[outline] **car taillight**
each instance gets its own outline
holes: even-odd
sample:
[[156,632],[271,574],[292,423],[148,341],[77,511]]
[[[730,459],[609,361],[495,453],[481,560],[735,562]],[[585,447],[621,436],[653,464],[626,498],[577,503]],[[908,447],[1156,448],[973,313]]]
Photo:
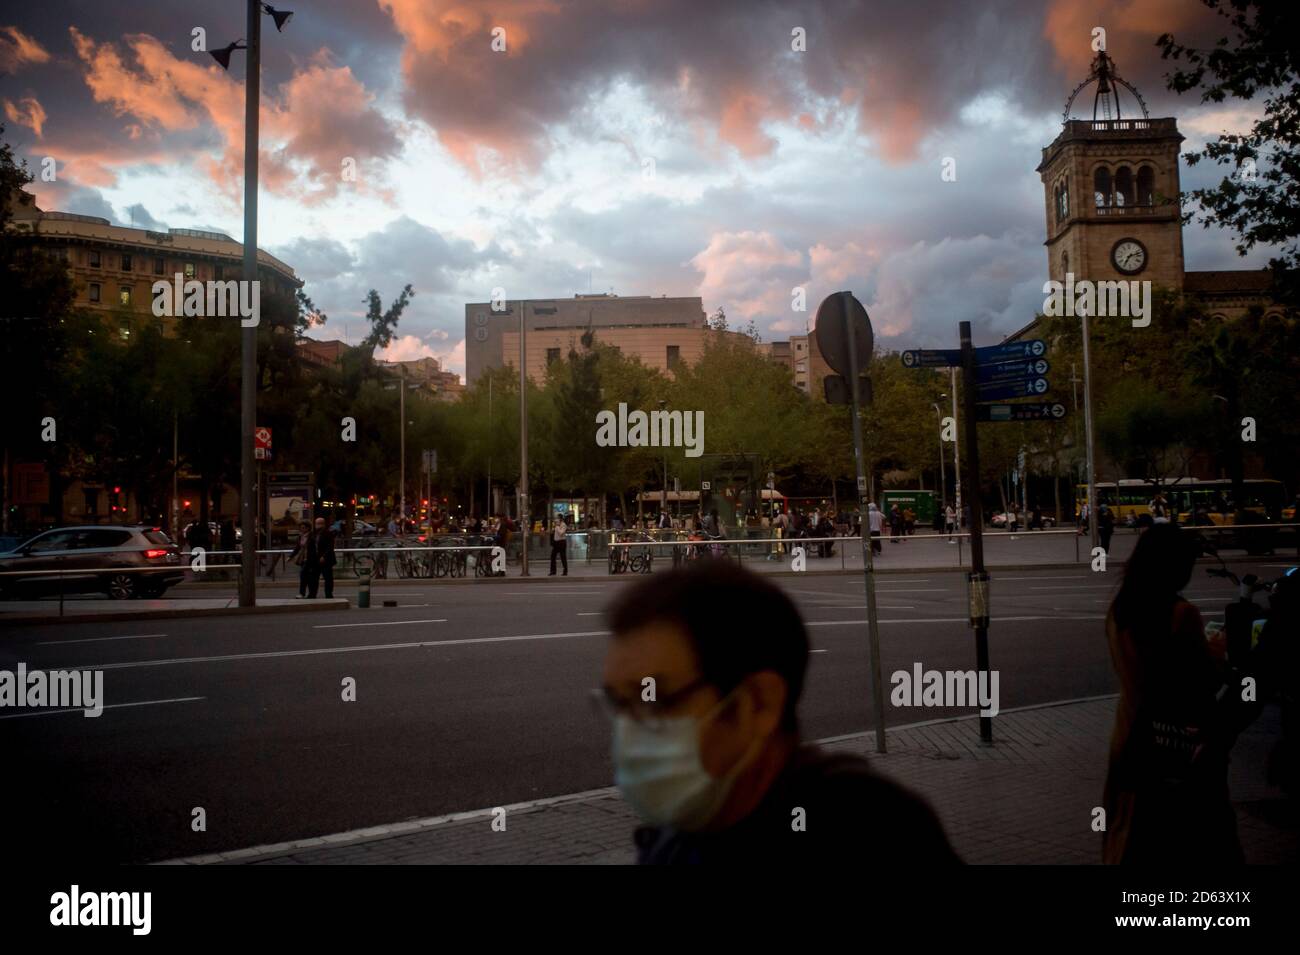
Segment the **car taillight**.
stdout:
[[166,549],[149,549],[144,552],[145,557],[148,559],[157,559],[166,556],[168,552]]

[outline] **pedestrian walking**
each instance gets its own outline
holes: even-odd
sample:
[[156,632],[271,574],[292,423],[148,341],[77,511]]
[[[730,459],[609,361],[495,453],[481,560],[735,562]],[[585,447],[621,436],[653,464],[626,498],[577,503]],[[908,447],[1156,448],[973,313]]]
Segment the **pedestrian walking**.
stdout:
[[1172,525],[1153,525],[1141,535],[1125,567],[1123,581],[1106,618],[1106,633],[1120,688],[1104,793],[1106,824],[1103,837],[1103,861],[1110,863],[1192,866],[1241,865],[1243,858],[1227,784],[1228,753],[1239,729],[1238,691],[1225,682],[1223,636],[1208,641],[1199,610],[1180,594],[1189,582],[1199,550],[1191,538]]
[[308,546],[311,535],[311,525],[306,521],[301,521],[295,546],[287,559],[292,562],[299,568],[299,589],[298,600],[307,598],[309,585],[306,559]]
[[308,568],[308,577],[309,599],[317,598],[320,579],[324,577],[325,591],[325,598],[333,599],[333,570],[336,560],[333,532],[327,527],[324,518],[316,518],[314,530],[308,541],[306,564]]
[[550,576],[554,576],[556,572],[557,555],[563,567],[563,575],[567,576],[568,569],[567,560],[567,527],[563,514],[556,516],[551,532]]
[[1098,531],[1101,548],[1109,555],[1110,544],[1115,528],[1115,521],[1113,513],[1107,504],[1101,504],[1098,510]]
[[891,532],[890,542],[898,543],[903,530],[903,521],[902,514],[897,504],[891,506],[889,521]]
[[945,507],[945,521],[949,542],[954,542],[955,525],[957,516],[955,508],[950,504]]
[[[809,636],[798,611],[783,589],[729,562],[708,561],[646,578],[622,591],[609,613],[610,638],[599,697],[612,723],[614,777],[623,797],[645,823],[632,834],[640,864],[705,864],[806,870],[849,865],[871,857],[901,859],[929,870],[959,863],[934,812],[922,799],[874,771],[863,757],[828,753],[802,740],[796,715],[809,660]],[[645,674],[655,673],[659,690],[654,702],[644,699]]]
[[873,553],[882,554],[881,536],[884,524],[883,514],[878,509],[874,503],[868,503],[868,528]]

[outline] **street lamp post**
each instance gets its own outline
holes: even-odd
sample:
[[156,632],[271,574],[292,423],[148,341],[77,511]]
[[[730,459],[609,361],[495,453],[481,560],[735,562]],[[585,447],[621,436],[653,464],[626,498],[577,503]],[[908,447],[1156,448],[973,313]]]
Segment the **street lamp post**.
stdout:
[[952,413],[954,424],[954,459],[955,481],[955,518],[956,530],[960,533],[963,519],[961,470],[960,463],[959,432],[957,425],[958,418],[957,389],[957,370],[954,366],[950,371],[951,375]]
[[521,469],[519,489],[519,506],[522,535],[521,576],[529,577],[528,549],[531,526],[529,510],[527,403],[526,336],[526,302],[521,301],[519,305],[520,311],[520,368],[520,453]]
[[[664,470],[663,489],[661,493],[661,523],[663,514],[667,513],[667,496],[668,476],[667,451],[665,446],[663,457],[663,462]],[[668,403],[666,399],[661,399],[658,403],[661,412],[665,410]]]
[[[932,403],[933,407],[940,425],[939,438],[939,464],[941,492],[940,513],[946,506],[946,478],[944,464],[944,455],[942,431],[942,413],[937,403]],[[940,398],[946,397],[946,395],[941,395]]]
[[[245,89],[245,116],[243,276],[246,283],[257,281],[258,157],[260,86],[260,17],[264,12],[272,17],[279,31],[292,16],[292,12],[276,10],[260,0],[247,0],[247,45],[242,47],[237,43],[209,52],[224,69],[229,69],[231,54],[240,48],[248,53]],[[256,573],[256,467],[253,448],[256,417],[257,381],[257,330],[255,326],[241,327],[241,486],[240,525],[242,534],[239,588],[239,605],[246,608],[255,605]]]

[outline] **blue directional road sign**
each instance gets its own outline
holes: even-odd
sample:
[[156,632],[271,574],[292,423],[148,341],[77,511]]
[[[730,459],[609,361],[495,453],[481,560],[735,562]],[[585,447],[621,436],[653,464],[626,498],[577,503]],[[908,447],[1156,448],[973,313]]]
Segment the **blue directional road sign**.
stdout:
[[902,352],[902,362],[906,368],[932,367],[957,367],[961,365],[961,349],[928,349],[926,350],[909,350]]
[[1023,359],[1042,358],[1046,352],[1046,343],[1042,340],[1029,340],[993,346],[975,348],[977,364],[988,364]]
[[1013,380],[1021,378],[1037,378],[1045,376],[1049,369],[1049,362],[1045,359],[1033,359],[1026,361],[1014,361],[988,365],[982,364],[977,366],[976,370],[977,382],[982,383]]
[[1028,397],[1041,395],[1047,392],[1050,386],[1046,378],[1038,378],[995,382],[985,385],[977,385],[977,401],[993,401],[1011,398]]

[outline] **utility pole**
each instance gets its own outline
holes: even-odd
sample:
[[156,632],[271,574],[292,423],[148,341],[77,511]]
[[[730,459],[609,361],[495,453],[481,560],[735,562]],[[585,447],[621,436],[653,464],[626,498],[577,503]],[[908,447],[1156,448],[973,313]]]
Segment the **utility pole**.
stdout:
[[[256,602],[256,519],[255,502],[258,491],[255,480],[254,433],[256,426],[257,380],[257,327],[241,327],[241,489],[240,524],[242,533],[239,602],[240,607],[253,607]],[[258,163],[260,87],[260,36],[262,4],[259,0],[247,0],[247,73],[245,87],[245,111],[243,277],[249,283],[257,281]]]

